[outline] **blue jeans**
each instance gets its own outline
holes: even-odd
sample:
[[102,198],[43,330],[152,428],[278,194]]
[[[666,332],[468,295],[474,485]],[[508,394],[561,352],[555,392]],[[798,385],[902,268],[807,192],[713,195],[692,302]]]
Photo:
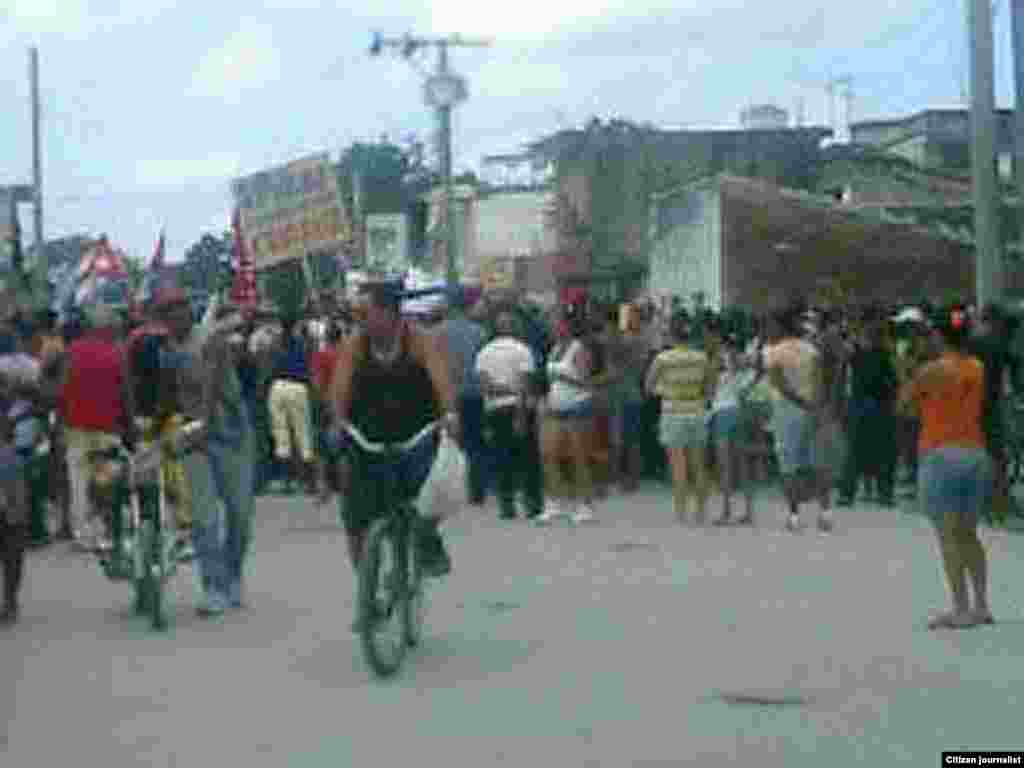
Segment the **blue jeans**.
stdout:
[[468,473],[469,495],[471,499],[483,499],[493,483],[494,471],[493,460],[486,446],[484,438],[484,400],[481,394],[463,394],[458,401],[463,434],[463,445],[469,466]]
[[208,453],[215,485],[224,506],[223,535],[220,555],[223,563],[222,572],[223,582],[220,591],[235,603],[239,602],[244,563],[251,544],[254,500],[254,448],[250,441],[245,441],[240,448],[211,444]]
[[207,452],[195,451],[185,456],[182,461],[188,479],[193,514],[192,539],[196,555],[196,564],[205,598],[216,607],[226,608],[228,578],[222,552],[221,535],[222,519],[216,481]]
[[242,571],[251,540],[253,505],[253,463],[251,442],[247,440],[239,447],[211,443],[206,452],[197,452],[185,457],[184,461],[192,495],[193,517],[192,537],[196,552],[201,582],[206,595],[214,607],[224,607],[227,602],[237,603],[240,599]]

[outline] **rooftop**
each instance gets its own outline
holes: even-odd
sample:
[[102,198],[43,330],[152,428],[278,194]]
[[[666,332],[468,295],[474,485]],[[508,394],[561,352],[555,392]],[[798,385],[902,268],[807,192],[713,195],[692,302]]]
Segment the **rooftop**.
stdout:
[[[895,126],[902,125],[929,115],[957,115],[966,114],[970,111],[964,106],[951,106],[949,107],[935,107],[922,110],[902,117],[884,118],[875,119],[855,122],[851,124],[851,128],[861,128]],[[1012,109],[996,109],[997,114],[1005,116],[1014,114]]]

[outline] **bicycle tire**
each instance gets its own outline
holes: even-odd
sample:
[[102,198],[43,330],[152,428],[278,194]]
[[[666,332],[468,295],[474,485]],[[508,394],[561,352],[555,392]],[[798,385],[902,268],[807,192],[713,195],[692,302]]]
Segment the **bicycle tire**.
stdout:
[[150,593],[149,598],[148,615],[153,629],[159,631],[166,628],[166,613],[164,599],[164,571],[162,545],[162,532],[158,530],[153,522],[149,521],[145,524],[149,530],[147,554],[148,566],[149,587]]
[[417,537],[414,532],[414,524],[410,520],[408,524],[408,533],[404,536],[405,542],[404,573],[404,598],[402,602],[403,626],[406,643],[410,647],[417,647],[422,640],[426,610],[426,597],[420,552]]
[[144,523],[133,531],[132,563],[131,564],[133,583],[135,593],[134,606],[134,613],[141,615],[148,615],[151,596],[151,589],[149,585],[149,572],[147,554],[147,532]]
[[[394,675],[403,663],[407,647],[404,625],[397,634],[397,642],[391,642],[391,652],[385,655],[378,643],[378,630],[381,623],[381,612],[378,603],[378,589],[382,580],[380,572],[385,552],[389,550],[394,564],[399,564],[399,544],[391,520],[378,520],[371,527],[366,539],[360,565],[357,611],[361,621],[360,636],[364,656],[376,676],[384,678]],[[402,585],[392,583],[389,603],[385,608],[386,619],[393,619],[396,610],[404,615],[404,590]],[[390,575],[391,582],[395,580],[395,573]]]

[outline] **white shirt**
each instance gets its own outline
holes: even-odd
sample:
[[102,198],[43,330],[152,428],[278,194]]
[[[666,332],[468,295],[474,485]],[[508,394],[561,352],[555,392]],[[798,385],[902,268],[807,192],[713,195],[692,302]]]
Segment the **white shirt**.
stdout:
[[[503,389],[522,394],[523,376],[532,373],[537,369],[533,353],[527,345],[512,337],[500,337],[490,342],[478,353],[475,366],[477,373],[487,378]],[[519,399],[516,394],[497,397],[487,397],[485,403],[485,408],[489,410],[516,404]]]
[[577,386],[556,377],[560,375],[569,377],[582,382],[586,375],[575,363],[576,354],[582,348],[582,343],[578,340],[573,340],[569,346],[562,354],[560,358],[548,361],[548,370],[551,380],[548,404],[553,411],[563,411],[568,410],[575,406],[584,404],[592,400],[592,395],[583,385]]
[[712,406],[712,411],[716,412],[723,409],[739,406],[739,396],[752,385],[757,375],[756,371],[748,369],[742,369],[735,371],[721,373]]

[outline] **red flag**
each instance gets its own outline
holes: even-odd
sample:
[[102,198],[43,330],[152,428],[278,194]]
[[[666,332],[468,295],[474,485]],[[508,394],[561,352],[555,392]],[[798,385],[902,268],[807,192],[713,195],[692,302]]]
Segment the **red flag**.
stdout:
[[258,301],[254,264],[248,250],[242,230],[241,223],[240,210],[235,208],[232,223],[234,235],[233,259],[236,271],[231,291],[231,300],[239,306],[251,310],[257,305]]
[[134,301],[139,306],[143,305],[151,299],[156,285],[160,280],[164,267],[166,241],[164,228],[161,228],[159,239],[149,266],[137,290]]

